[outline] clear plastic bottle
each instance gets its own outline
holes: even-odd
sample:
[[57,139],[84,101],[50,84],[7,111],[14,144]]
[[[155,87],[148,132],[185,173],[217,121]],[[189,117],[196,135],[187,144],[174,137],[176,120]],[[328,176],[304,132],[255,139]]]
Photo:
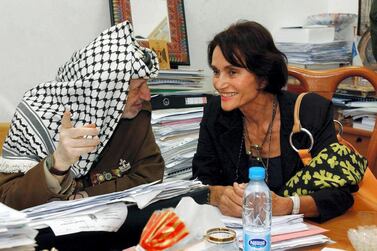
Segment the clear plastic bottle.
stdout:
[[270,250],[271,246],[271,219],[272,215],[271,198],[271,193],[267,185],[264,180],[265,178],[265,169],[262,167],[251,167],[249,170],[249,177],[250,181],[245,189],[243,199],[243,210],[242,214],[243,224],[243,243],[244,251],[254,250],[255,251]]

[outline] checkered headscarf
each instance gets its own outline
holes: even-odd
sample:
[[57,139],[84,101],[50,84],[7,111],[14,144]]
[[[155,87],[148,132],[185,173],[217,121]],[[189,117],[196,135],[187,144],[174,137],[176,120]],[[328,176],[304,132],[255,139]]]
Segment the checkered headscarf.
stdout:
[[71,120],[74,127],[94,122],[100,130],[99,136],[101,142],[95,151],[81,157],[79,161],[73,165],[72,170],[77,178],[84,175],[89,171],[93,162],[106,145],[121,118],[127,97],[126,93],[130,79],[157,77],[158,71],[158,62],[155,55],[151,50],[140,47],[134,38],[132,28],[129,22],[125,21],[104,31],[92,42],[80,51],[76,52],[66,64],[60,68],[54,81],[43,83],[26,92],[14,115],[9,132],[3,147],[3,155],[0,159],[0,172],[26,172],[49,154],[55,151],[59,138],[59,128],[65,107],[69,107],[72,114]]

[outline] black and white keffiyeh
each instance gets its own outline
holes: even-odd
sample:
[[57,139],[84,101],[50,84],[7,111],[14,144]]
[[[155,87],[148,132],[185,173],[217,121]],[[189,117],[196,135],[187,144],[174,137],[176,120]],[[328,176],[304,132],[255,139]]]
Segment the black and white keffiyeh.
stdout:
[[55,151],[59,138],[59,128],[64,111],[68,106],[72,114],[71,120],[74,127],[94,122],[100,130],[99,136],[101,142],[95,151],[81,157],[79,161],[72,166],[72,170],[76,177],[84,176],[90,169],[92,164],[107,143],[121,118],[127,97],[128,84],[131,79],[156,77],[158,73],[158,62],[155,55],[151,50],[141,47],[134,38],[132,28],[129,22],[125,21],[104,31],[92,42],[84,48],[76,52],[66,64],[60,68],[54,81],[43,83],[26,92],[13,117],[8,135],[3,146],[3,155],[0,159],[0,171],[5,173],[26,172],[49,154]]

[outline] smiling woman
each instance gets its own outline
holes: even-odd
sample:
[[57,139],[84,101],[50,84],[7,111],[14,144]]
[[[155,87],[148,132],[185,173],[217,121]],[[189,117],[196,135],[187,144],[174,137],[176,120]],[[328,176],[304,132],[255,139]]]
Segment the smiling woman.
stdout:
[[[214,37],[208,46],[208,62],[213,70],[213,85],[220,95],[211,99],[205,109],[201,124],[197,150],[193,160],[193,176],[209,186],[211,204],[217,206],[223,214],[240,217],[242,213],[242,201],[245,185],[248,181],[248,168],[254,166],[263,166],[266,172],[266,181],[272,193],[272,215],[281,215],[301,213],[308,217],[312,217],[321,222],[342,214],[352,206],[353,200],[352,192],[357,190],[356,183],[323,188],[318,186],[306,193],[303,191],[288,189],[291,185],[290,181],[306,167],[289,143],[289,137],[293,124],[293,113],[297,95],[282,90],[287,80],[288,73],[285,55],[277,49],[268,30],[258,23],[250,21],[243,21],[234,24]],[[333,121],[333,110],[331,102],[314,93],[306,95],[301,104],[300,113],[301,125],[313,133],[314,143],[311,154],[315,156],[329,145],[338,143]],[[293,139],[295,147],[304,148],[309,142],[307,135],[298,135]],[[312,179],[324,179],[321,175]],[[335,169],[341,171],[340,164]],[[359,168],[354,164],[352,168]],[[327,168],[322,167],[321,172]]]
[[212,68],[214,73],[213,80],[213,85],[219,94],[221,98],[221,106],[224,111],[229,111],[233,110],[237,108],[241,108],[256,98],[259,89],[263,83],[261,81],[257,81],[255,74],[249,71],[245,68],[233,66],[226,60],[220,48],[221,47],[216,46],[213,52],[212,59]]

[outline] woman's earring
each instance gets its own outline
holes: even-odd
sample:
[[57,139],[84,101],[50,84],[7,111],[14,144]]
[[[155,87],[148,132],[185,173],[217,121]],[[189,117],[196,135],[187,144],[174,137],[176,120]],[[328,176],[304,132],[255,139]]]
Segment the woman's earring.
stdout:
[[259,85],[257,89],[258,90],[264,90],[266,88],[267,84],[266,80],[262,79],[264,80],[258,81],[258,85]]

